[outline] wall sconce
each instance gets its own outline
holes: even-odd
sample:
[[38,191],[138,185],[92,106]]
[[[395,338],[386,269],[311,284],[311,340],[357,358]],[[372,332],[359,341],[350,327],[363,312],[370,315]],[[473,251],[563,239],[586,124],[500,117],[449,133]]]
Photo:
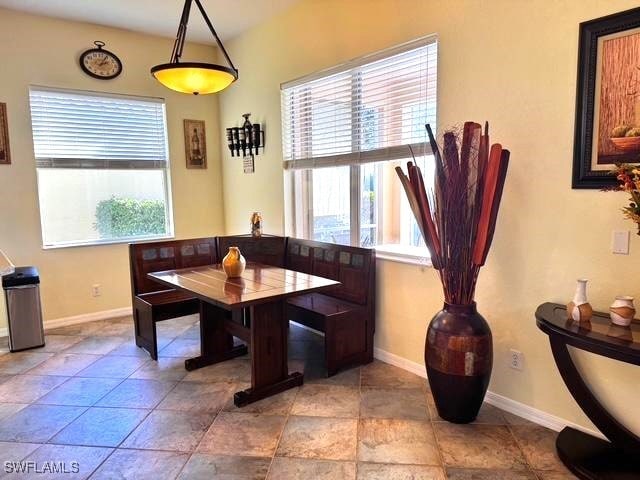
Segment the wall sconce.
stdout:
[[245,121],[241,127],[226,128],[227,144],[232,156],[241,156],[241,151],[243,157],[247,155],[259,155],[259,148],[264,148],[264,133],[259,123],[252,124],[249,120],[250,112],[243,115]]

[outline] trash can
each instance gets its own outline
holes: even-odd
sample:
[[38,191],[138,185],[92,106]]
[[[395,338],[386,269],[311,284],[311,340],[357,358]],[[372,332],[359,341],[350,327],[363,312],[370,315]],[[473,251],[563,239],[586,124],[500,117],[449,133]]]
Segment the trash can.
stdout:
[[39,274],[35,267],[29,266],[27,267],[16,267],[14,273],[2,277],[2,284],[5,294],[7,309],[9,336],[9,347],[12,352],[45,346],[45,342],[39,288]]

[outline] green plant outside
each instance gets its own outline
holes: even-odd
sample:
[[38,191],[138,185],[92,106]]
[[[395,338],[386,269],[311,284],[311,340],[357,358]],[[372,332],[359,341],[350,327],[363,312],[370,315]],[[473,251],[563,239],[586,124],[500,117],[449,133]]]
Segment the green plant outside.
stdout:
[[156,200],[141,200],[114,197],[99,202],[96,208],[94,228],[98,231],[100,238],[114,238],[160,234],[166,233],[166,219],[164,202]]

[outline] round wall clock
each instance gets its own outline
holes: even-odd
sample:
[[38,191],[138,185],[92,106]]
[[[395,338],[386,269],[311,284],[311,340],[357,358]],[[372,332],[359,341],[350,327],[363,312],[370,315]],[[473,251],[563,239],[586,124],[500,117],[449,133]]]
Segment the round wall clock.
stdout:
[[79,62],[81,67],[84,72],[94,78],[105,80],[116,78],[122,71],[122,64],[119,58],[113,53],[104,49],[105,43],[101,41],[94,41],[95,48],[86,50],[80,55]]

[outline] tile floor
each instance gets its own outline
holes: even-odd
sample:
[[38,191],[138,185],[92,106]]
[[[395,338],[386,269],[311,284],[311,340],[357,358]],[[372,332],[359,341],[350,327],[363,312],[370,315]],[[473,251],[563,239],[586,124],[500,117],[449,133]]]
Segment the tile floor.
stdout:
[[7,352],[6,339],[0,339],[0,478],[13,479],[31,475],[7,471],[5,462],[32,461],[41,468],[49,462],[61,462],[72,471],[77,461],[78,473],[40,474],[38,478],[144,479],[305,480],[561,480],[574,478],[559,461],[554,449],[555,433],[485,404],[474,425],[452,425],[439,419],[424,379],[381,362],[345,371],[331,378],[324,378],[321,337],[292,325],[290,344],[291,368],[305,371],[305,385],[240,409],[232,404],[232,394],[250,382],[249,358],[241,358],[189,373],[184,370],[184,359],[199,352],[199,330],[194,316],[159,323],[160,361],[154,362],[132,342],[133,327],[131,318],[87,323],[48,331],[45,348],[12,354]]

